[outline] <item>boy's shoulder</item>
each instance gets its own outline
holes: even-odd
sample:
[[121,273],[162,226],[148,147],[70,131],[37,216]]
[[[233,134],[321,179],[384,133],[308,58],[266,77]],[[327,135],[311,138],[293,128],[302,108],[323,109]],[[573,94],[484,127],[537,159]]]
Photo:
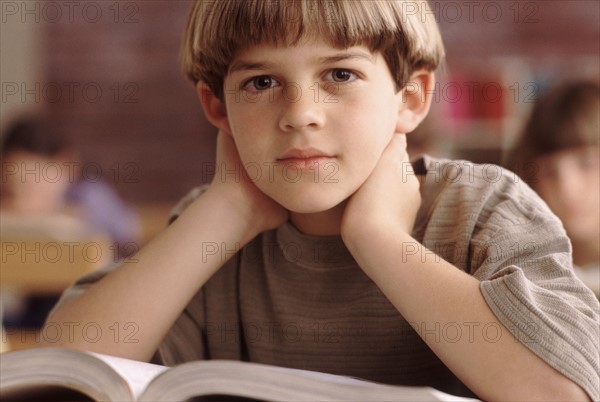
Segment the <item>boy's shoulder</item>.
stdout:
[[465,160],[440,158],[425,155],[421,155],[412,161],[416,175],[424,176],[421,189],[422,203],[416,223],[426,224],[432,220],[441,225],[452,222],[470,221],[478,227],[494,215],[494,224],[511,231],[511,226],[524,226],[543,222],[553,227],[558,224],[558,220],[552,213],[544,201],[515,173],[498,165],[490,163],[476,163]]
[[463,199],[468,198],[479,197],[479,199],[486,194],[497,194],[502,193],[506,197],[528,198],[539,204],[544,204],[532,189],[515,173],[501,166],[491,163],[477,163],[460,159],[452,159],[433,157],[425,154],[419,156],[411,162],[416,175],[424,177],[421,190],[426,197],[432,193]]
[[412,161],[414,170],[417,175],[425,175],[426,179],[426,184],[435,184],[443,186],[448,186],[455,185],[478,188],[483,188],[493,185],[513,185],[520,186],[525,183],[517,174],[503,167],[493,163],[477,163],[461,159],[453,159],[431,156],[423,153]]

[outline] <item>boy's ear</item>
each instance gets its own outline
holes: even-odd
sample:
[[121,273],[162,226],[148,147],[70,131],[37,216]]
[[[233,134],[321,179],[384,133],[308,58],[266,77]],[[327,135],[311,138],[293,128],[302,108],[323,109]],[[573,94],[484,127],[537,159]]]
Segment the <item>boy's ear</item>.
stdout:
[[205,114],[209,122],[222,131],[230,135],[231,135],[231,131],[224,102],[216,96],[210,88],[203,82],[199,81],[196,85],[196,91]]
[[406,86],[399,92],[400,99],[400,103],[396,128],[396,131],[400,133],[409,133],[416,129],[417,127],[427,115],[430,109],[435,81],[435,76],[433,72],[426,70],[418,70],[412,74]]

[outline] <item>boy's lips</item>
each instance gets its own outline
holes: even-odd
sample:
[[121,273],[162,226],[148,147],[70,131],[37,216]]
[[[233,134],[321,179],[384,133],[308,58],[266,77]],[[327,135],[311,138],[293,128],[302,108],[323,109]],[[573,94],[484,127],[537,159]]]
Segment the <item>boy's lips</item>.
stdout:
[[300,149],[294,148],[285,152],[281,157],[277,158],[277,162],[285,164],[287,166],[292,166],[298,170],[310,170],[333,160],[335,156],[331,154],[315,148],[304,148]]
[[334,156],[328,153],[315,148],[304,148],[300,149],[296,147],[285,152],[282,156],[277,159],[279,161],[283,161],[291,159],[300,159],[323,158],[331,158]]

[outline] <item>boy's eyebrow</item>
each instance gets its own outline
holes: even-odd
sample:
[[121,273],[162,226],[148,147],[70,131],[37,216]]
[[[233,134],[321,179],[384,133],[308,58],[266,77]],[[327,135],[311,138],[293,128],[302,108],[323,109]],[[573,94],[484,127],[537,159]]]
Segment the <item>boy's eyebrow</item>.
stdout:
[[[320,57],[316,59],[319,64],[326,64],[351,59],[361,59],[373,63],[374,61],[373,57],[367,53],[359,52],[350,52],[346,53],[342,53],[324,57]],[[250,62],[242,60],[236,60],[231,65],[227,74],[242,70],[263,70],[272,68],[273,64],[272,63],[254,62]]]
[[238,71],[243,70],[262,70],[267,69],[272,65],[269,63],[252,62],[248,62],[241,60],[236,60],[230,65],[229,69],[228,74]]
[[319,63],[325,64],[340,61],[351,59],[362,59],[371,62],[375,62],[372,56],[366,53],[360,52],[349,52],[347,53],[343,53],[325,57],[322,57],[317,59]]

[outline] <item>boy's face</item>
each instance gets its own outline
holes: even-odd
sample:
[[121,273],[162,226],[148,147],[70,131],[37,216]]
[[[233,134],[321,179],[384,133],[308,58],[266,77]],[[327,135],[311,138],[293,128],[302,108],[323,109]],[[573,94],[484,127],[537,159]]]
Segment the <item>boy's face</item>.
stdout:
[[224,82],[228,128],[235,141],[241,160],[254,183],[266,194],[292,212],[311,213],[325,211],[339,204],[354,193],[365,181],[374,168],[394,133],[403,131],[398,112],[405,107],[402,97],[404,92],[396,92],[395,83],[382,55],[371,53],[367,47],[359,46],[343,49],[334,48],[322,41],[302,41],[299,45],[291,47],[275,47],[268,45],[257,45],[240,52],[231,64]]
[[2,163],[2,168],[7,169],[3,174],[2,190],[10,197],[13,203],[25,210],[40,212],[53,212],[63,207],[64,199],[70,185],[69,175],[62,172],[60,167],[64,166],[69,159],[68,154],[61,154],[54,156],[46,156],[22,150],[15,150],[6,155]]
[[562,221],[569,235],[575,240],[580,241],[593,240],[598,238],[600,229],[597,224],[600,219],[600,168],[599,163],[600,153],[597,146],[586,147],[564,150],[540,157],[536,162],[538,167],[537,180],[534,184],[536,190],[554,212]]

